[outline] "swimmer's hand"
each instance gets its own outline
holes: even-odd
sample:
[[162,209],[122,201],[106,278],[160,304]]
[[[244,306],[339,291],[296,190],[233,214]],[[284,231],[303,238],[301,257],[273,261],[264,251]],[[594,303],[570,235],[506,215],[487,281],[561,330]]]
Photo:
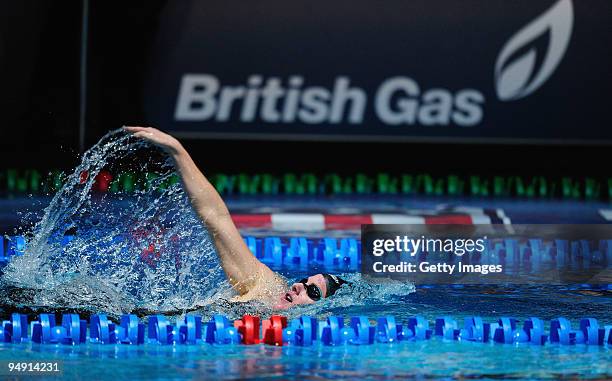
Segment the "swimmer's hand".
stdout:
[[170,154],[175,154],[181,147],[180,142],[175,138],[170,135],[159,130],[155,128],[150,127],[130,126],[124,126],[122,129],[130,133],[135,137],[140,138],[146,140],[155,145],[161,148],[165,151]]

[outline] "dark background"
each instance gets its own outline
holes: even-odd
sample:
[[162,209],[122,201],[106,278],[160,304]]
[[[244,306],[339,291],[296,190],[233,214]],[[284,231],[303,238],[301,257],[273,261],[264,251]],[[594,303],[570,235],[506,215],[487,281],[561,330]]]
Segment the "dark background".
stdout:
[[[79,65],[82,1],[21,0],[0,2],[0,48],[2,115],[2,134],[0,140],[0,168],[68,169],[75,166],[79,157],[78,125],[79,85]],[[584,175],[599,176],[609,173],[610,146],[465,144],[435,143],[301,142],[279,141],[183,140],[184,144],[202,167],[209,172],[300,171],[350,173],[357,172],[406,172],[502,174]],[[167,1],[161,0],[143,1],[91,1],[89,30],[87,128],[85,148],[90,147],[106,132],[126,124],[141,124],[145,117],[141,99],[147,72],[147,65],[159,20],[159,12]]]

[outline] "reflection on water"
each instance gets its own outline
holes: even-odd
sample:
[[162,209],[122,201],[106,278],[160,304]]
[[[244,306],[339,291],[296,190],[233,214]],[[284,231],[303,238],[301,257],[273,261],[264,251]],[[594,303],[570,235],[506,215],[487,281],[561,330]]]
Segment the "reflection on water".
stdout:
[[0,360],[11,359],[57,359],[64,362],[64,372],[62,379],[82,379],[91,375],[100,380],[137,378],[142,379],[248,379],[259,378],[348,379],[501,379],[608,379],[611,375],[609,365],[612,361],[612,351],[604,347],[590,346],[559,346],[501,345],[466,342],[447,342],[437,339],[426,341],[366,346],[346,345],[335,347],[290,347],[213,345],[189,346],[161,346],[147,344],[139,347],[86,344],[78,346],[48,345],[18,345],[0,344]]

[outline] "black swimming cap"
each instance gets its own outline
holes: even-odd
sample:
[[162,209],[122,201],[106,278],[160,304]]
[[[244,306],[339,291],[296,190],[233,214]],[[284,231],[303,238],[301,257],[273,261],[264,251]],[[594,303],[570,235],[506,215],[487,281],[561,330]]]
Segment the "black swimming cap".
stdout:
[[332,274],[328,274],[324,273],[323,276],[326,280],[327,286],[327,292],[326,297],[332,296],[343,284],[350,284],[347,281],[337,276]]

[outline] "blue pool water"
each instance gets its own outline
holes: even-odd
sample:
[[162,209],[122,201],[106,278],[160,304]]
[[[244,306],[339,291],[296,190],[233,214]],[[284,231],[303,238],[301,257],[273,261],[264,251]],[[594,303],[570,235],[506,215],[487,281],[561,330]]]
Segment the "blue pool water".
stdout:
[[[0,360],[61,360],[65,364],[62,379],[82,379],[90,377],[97,379],[293,379],[408,379],[609,379],[612,375],[612,349],[604,346],[562,346],[551,344],[540,347],[523,344],[513,345],[486,343],[445,341],[435,338],[428,341],[404,342],[366,346],[348,345],[329,347],[318,344],[312,347],[284,347],[204,344],[196,346],[165,346],[146,344],[141,346],[85,344],[71,346],[48,344],[0,344]],[[534,316],[547,320],[562,316],[569,318],[575,326],[581,317],[595,317],[602,323],[610,323],[612,304],[610,291],[554,286],[513,287],[493,286],[443,286],[411,289],[410,285],[397,285],[380,288],[370,287],[348,300],[342,296],[335,300],[327,300],[316,307],[299,307],[291,312],[290,317],[306,314],[322,319],[329,315],[346,316],[364,315],[374,318],[391,314],[401,321],[418,314],[432,322],[437,316],[451,315],[460,323],[464,317],[478,315],[491,323],[501,316],[511,316],[522,320]],[[292,277],[300,277],[302,273],[284,269],[283,274]],[[216,312],[231,313],[204,309],[197,312],[206,315]]]
[[146,345],[137,347],[123,346],[82,345],[78,346],[44,345],[30,346],[0,345],[0,359],[41,360],[64,360],[64,375],[60,379],[165,379],[169,380],[188,379],[295,379],[314,380],[323,379],[370,380],[393,379],[532,379],[609,379],[612,353],[605,348],[584,346],[562,347],[556,346],[536,347],[532,346],[518,347],[465,342],[422,341],[387,345],[326,347],[221,346],[212,345],[167,347]]
[[[92,175],[121,159],[130,162],[130,155],[144,147],[113,133],[106,137],[88,153],[66,185],[53,199],[40,201],[45,210],[33,208],[23,216],[36,222],[28,239],[28,252],[5,268],[0,283],[3,292],[0,307],[1,319],[14,311],[30,313],[76,311],[84,315],[102,311],[113,317],[135,311],[159,311],[175,316],[185,309],[192,309],[206,318],[220,312],[235,320],[247,311],[268,318],[273,311],[262,307],[222,306],[219,301],[231,297],[232,291],[225,281],[206,231],[194,215],[180,187],[176,185],[159,194],[152,191],[125,198],[119,205],[90,195],[91,180],[81,185],[78,174],[85,169]],[[204,344],[195,346],[163,346],[148,344],[139,346],[86,344],[72,346],[49,344],[0,344],[0,360],[60,360],[64,362],[63,379],[298,379],[314,380],[330,378],[337,379],[612,379],[612,349],[608,346],[510,345],[435,340],[387,344],[298,347],[242,346]],[[331,315],[349,317],[363,314],[372,319],[393,314],[399,322],[421,314],[431,322],[439,316],[451,315],[460,323],[464,317],[478,315],[490,323],[502,316],[514,317],[521,321],[534,316],[548,321],[561,316],[569,318],[576,327],[580,318],[593,316],[603,324],[612,324],[612,292],[604,288],[545,286],[449,286],[425,287],[407,282],[369,283],[354,274],[342,274],[356,285],[352,290],[342,289],[334,297],[309,306],[301,306],[285,311],[289,318],[307,314],[321,320]],[[601,204],[558,203],[506,202],[495,204],[485,201],[480,206],[503,208],[514,222],[579,223],[594,222]],[[260,206],[326,210],[355,206],[355,199],[319,199],[244,199],[232,200],[230,207],[236,210]],[[431,209],[443,201],[475,206],[479,203],[468,200],[413,200],[391,197],[387,199],[360,200],[359,207],[367,210]],[[274,268],[290,280],[318,272],[317,268],[296,269]],[[141,251],[153,242],[161,253],[154,265],[143,263]],[[354,230],[317,233],[341,236],[356,236]],[[261,235],[291,235],[299,232],[256,231]],[[65,246],[62,241],[67,231],[76,238]],[[150,163],[138,164],[144,172]]]

